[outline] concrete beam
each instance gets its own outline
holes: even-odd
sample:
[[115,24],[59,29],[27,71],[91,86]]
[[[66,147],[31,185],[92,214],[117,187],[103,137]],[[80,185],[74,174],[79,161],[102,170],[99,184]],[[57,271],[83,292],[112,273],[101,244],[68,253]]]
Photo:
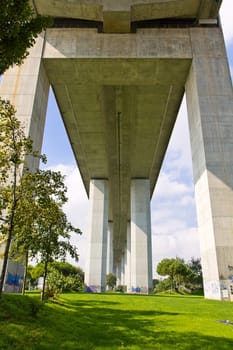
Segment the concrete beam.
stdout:
[[93,1],[87,0],[78,0],[74,1],[62,0],[33,0],[37,13],[44,15],[48,15],[59,18],[67,18],[87,20],[98,21],[102,21],[106,29],[111,31],[115,30],[118,32],[124,28],[128,28],[130,22],[139,21],[168,18],[213,18],[217,16],[222,0],[172,0],[166,1],[160,0],[97,0]]

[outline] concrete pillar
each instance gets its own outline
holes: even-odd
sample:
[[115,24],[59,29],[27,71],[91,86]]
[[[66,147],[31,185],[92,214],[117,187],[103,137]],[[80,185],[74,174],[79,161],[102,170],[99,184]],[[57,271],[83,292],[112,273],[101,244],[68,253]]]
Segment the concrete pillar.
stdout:
[[117,277],[116,286],[117,286],[121,284],[121,264],[119,260],[116,266],[116,279]]
[[107,259],[106,274],[114,273],[113,272],[113,224],[112,222],[108,222],[108,227],[107,244]]
[[[40,153],[42,145],[49,90],[49,82],[41,59],[43,54],[44,36],[42,33],[37,39],[35,44],[30,50],[30,54],[21,66],[14,66],[6,71],[2,78],[0,85],[0,95],[2,99],[10,100],[16,110],[16,115],[24,128],[26,136],[30,136],[33,141],[33,146],[34,150]],[[24,267],[22,263],[17,263],[9,260],[5,280],[4,290],[8,292],[20,292],[22,288],[22,284],[24,271]],[[27,166],[31,172],[35,170],[39,167],[39,158],[29,157],[27,159]],[[2,244],[2,249],[0,246],[0,250],[4,250],[6,245]]]
[[107,250],[107,241],[108,219],[108,184],[107,180],[99,180],[93,179],[90,183],[90,194],[89,198],[90,202],[90,216],[89,239],[89,250],[87,260],[87,267],[85,277],[85,284],[93,291],[97,292],[101,292],[105,291],[106,283]]
[[122,253],[121,262],[121,285],[125,285],[125,255],[126,254]]
[[199,30],[191,29],[190,33],[193,52],[193,60],[186,86],[188,113],[191,143],[197,212],[201,250],[201,257],[203,272],[205,297],[212,299],[231,299],[231,290],[233,286],[232,274],[233,266],[233,169],[233,113],[232,84],[221,30],[215,30],[214,35],[212,29],[205,29]]
[[125,284],[127,288],[127,292],[131,292],[131,236],[130,227],[131,225],[128,221],[127,228],[127,234],[126,251],[126,258],[125,275]]
[[131,181],[131,288],[132,292],[150,293],[152,289],[152,268],[151,233],[150,201],[150,181],[147,179],[135,179]]
[[[11,68],[4,74],[0,87],[0,96],[4,99],[9,99],[17,111],[16,115],[21,122],[25,129],[25,134],[33,139],[33,146],[36,151],[40,152],[43,139],[45,119],[46,114],[49,88],[49,83],[42,60],[41,60],[43,52],[44,40],[44,36],[42,33],[37,39],[35,45],[30,49],[30,53],[29,55],[22,65]],[[37,158],[28,160],[27,164],[30,170],[34,170],[38,168],[39,164],[39,160]]]

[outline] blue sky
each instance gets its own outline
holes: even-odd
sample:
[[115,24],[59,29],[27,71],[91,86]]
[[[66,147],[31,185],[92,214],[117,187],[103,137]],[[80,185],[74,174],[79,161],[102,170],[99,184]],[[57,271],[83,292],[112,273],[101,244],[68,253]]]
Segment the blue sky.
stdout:
[[[188,261],[192,256],[198,257],[200,256],[193,183],[189,136],[187,120],[186,103],[184,98],[170,142],[160,175],[151,203],[152,236],[153,254],[153,271],[155,272],[156,264],[165,257],[174,257],[178,256]],[[83,231],[83,236],[72,237],[72,242],[78,246],[80,257],[79,265],[85,269],[87,244],[88,214],[88,201],[69,143],[56,102],[51,91],[50,93],[42,152],[47,155],[48,162],[46,167],[62,171],[66,176],[66,184],[68,188],[68,194],[69,200],[64,209],[72,223],[78,227]],[[233,23],[232,19],[233,7],[233,0],[223,0],[221,12],[221,17],[227,49],[231,72],[233,72]]]

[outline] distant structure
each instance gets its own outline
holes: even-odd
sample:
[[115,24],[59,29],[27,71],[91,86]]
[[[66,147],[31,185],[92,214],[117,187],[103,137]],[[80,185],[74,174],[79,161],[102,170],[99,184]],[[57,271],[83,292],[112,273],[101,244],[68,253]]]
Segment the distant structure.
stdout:
[[[25,124],[27,132],[33,139],[37,149],[41,148],[49,86],[53,88],[90,202],[90,241],[88,265],[85,280],[89,290],[100,292],[105,290],[106,274],[111,272],[117,275],[118,283],[127,286],[127,292],[150,293],[152,288],[152,267],[150,201],[183,96],[186,91],[193,164],[194,178],[205,293],[205,298],[233,300],[233,273],[229,266],[233,265],[233,109],[232,86],[222,32],[218,15],[222,0],[75,0],[33,0],[36,13],[55,17],[54,27],[41,34],[24,64],[7,71],[1,85],[0,95],[11,100],[16,107],[18,116]],[[39,164],[33,163],[32,168]]]

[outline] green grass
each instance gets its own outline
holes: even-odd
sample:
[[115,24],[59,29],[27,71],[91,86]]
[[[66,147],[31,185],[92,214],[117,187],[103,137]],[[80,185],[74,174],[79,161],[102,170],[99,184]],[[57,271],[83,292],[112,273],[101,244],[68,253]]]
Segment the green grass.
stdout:
[[57,301],[45,303],[38,313],[34,315],[38,308],[37,299],[39,295],[34,294],[24,297],[17,295],[4,295],[0,305],[0,350],[56,350],[60,349],[71,350],[82,349],[89,350],[112,349],[148,350],[155,349],[168,350],[172,349],[187,350],[218,350],[233,349],[233,326],[217,322],[217,320],[233,320],[233,303],[205,300],[201,297],[173,296],[162,295],[158,296],[145,296],[113,294],[64,294]]

